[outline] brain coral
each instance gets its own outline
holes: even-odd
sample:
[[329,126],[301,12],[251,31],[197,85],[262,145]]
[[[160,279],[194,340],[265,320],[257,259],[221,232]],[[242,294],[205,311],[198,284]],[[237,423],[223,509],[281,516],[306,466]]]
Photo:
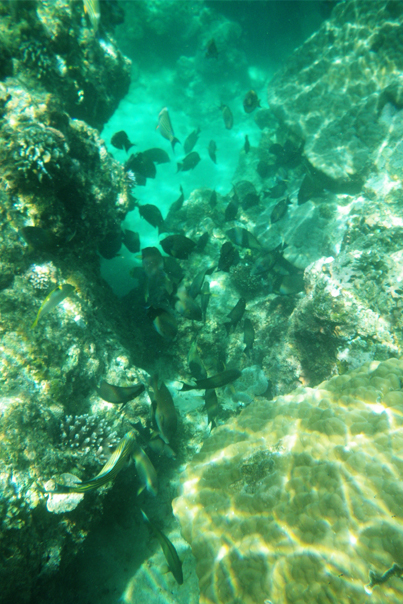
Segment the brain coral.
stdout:
[[254,402],[228,424],[217,427],[182,475],[182,495],[174,501],[174,511],[181,523],[183,536],[190,543],[197,562],[202,604],[359,604],[370,601],[374,604],[396,604],[403,600],[403,579],[393,571],[385,582],[371,585],[370,572],[380,576],[395,564],[403,568],[403,372],[403,359],[391,359],[384,362],[371,362],[347,374],[333,378],[313,389],[301,388],[290,394],[271,401]]

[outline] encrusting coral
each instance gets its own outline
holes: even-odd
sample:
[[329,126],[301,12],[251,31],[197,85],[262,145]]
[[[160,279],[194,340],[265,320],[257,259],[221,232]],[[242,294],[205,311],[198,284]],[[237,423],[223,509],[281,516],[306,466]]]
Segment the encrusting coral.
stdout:
[[311,389],[302,387],[290,394],[273,400],[252,403],[236,418],[217,428],[188,466],[182,477],[182,495],[174,501],[174,511],[181,523],[183,536],[191,545],[197,564],[202,604],[270,603],[305,604],[366,602],[370,592],[372,604],[396,604],[402,600],[403,584],[398,573],[389,573],[387,581],[374,583],[370,577],[382,575],[394,565],[403,566],[403,390],[403,359],[391,359],[384,362],[372,362]]

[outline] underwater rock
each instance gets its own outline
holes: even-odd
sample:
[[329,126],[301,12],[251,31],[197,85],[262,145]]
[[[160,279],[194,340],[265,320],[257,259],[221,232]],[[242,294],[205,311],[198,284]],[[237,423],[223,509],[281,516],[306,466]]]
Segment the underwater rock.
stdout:
[[[182,493],[173,503],[174,512],[181,524],[182,535],[190,544],[196,560],[201,594],[200,603],[260,604],[264,601],[315,604],[331,599],[344,604],[367,601],[371,580],[370,572],[381,574],[395,563],[402,566],[403,523],[401,518],[403,434],[401,382],[403,378],[403,360],[392,360],[368,363],[356,370],[323,383],[314,389],[301,387],[291,394],[274,400],[251,403],[239,416],[216,428],[181,476]],[[400,602],[399,579],[392,579],[373,589],[371,600],[378,604]]]

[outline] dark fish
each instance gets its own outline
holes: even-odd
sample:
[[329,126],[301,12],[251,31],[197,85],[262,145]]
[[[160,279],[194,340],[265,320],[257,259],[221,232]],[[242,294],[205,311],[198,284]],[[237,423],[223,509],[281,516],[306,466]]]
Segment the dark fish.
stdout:
[[217,202],[217,194],[215,190],[214,190],[210,196],[209,205],[213,208],[216,206]]
[[251,145],[250,144],[249,140],[248,135],[245,135],[245,137],[244,150],[246,154],[249,153]]
[[276,164],[269,164],[268,162],[264,160],[260,160],[257,165],[256,169],[259,175],[262,179],[264,179],[274,174],[276,170],[275,169]]
[[291,168],[294,168],[301,162],[302,158],[303,145],[302,143],[298,149],[291,141],[287,139],[283,146],[277,143],[272,144],[269,148],[269,152],[276,156],[276,164],[279,166],[287,166]]
[[199,253],[203,252],[209,239],[209,235],[207,231],[202,234],[198,240],[194,251]]
[[234,185],[235,194],[238,200],[241,204],[243,209],[245,210],[255,205],[259,205],[259,196],[255,187],[252,182],[245,180],[241,180]]
[[200,307],[188,293],[185,288],[182,288],[176,293],[178,300],[175,305],[175,309],[179,313],[186,318],[191,320],[202,321],[202,312]]
[[252,268],[251,272],[251,276],[260,275],[268,272],[272,269],[278,258],[278,253],[275,249],[260,256],[255,262]]
[[226,232],[226,234],[231,241],[237,245],[244,248],[255,250],[261,250],[261,244],[254,235],[245,229],[241,227],[234,227]]
[[294,295],[304,290],[304,277],[303,273],[294,273],[294,274],[282,276],[276,283],[273,290],[276,294],[285,295]]
[[165,272],[169,278],[173,283],[178,284],[183,280],[184,274],[183,270],[179,262],[174,258],[170,256],[164,256],[163,258],[164,268]]
[[272,210],[270,218],[271,224],[273,224],[279,221],[286,214],[289,203],[290,205],[290,201],[289,197],[285,198],[284,198],[277,203]]
[[154,393],[154,416],[161,438],[168,444],[176,432],[177,426],[177,416],[176,411],[171,394],[166,386],[162,381],[159,383],[158,375],[156,373],[151,379],[151,383]]
[[260,101],[255,91],[254,90],[250,90],[245,96],[245,97],[243,101],[243,106],[246,113],[250,113],[254,111],[257,107],[260,107]]
[[188,171],[194,169],[200,161],[200,157],[198,153],[196,152],[192,152],[187,155],[184,158],[182,162],[178,162],[177,167],[177,171]]
[[145,386],[141,383],[134,385],[125,387],[117,386],[110,384],[105,381],[102,381],[99,388],[97,386],[96,390],[99,397],[108,402],[115,404],[124,404],[140,395],[145,390]]
[[165,339],[171,341],[175,338],[178,330],[177,322],[174,316],[169,312],[163,309],[158,309],[150,308],[148,312],[148,316],[152,319],[153,324],[158,334],[160,335]]
[[137,205],[141,217],[145,219],[149,223],[154,227],[158,229],[160,233],[164,225],[164,220],[162,215],[158,207],[152,204],[147,204],[141,205]]
[[218,53],[214,38],[211,38],[207,44],[206,49],[206,58],[213,59],[217,59],[218,57]]
[[225,221],[229,221],[234,220],[238,212],[238,202],[234,199],[229,202],[229,203],[226,208],[224,213],[224,217]]
[[159,164],[166,163],[170,162],[170,159],[166,151],[162,149],[158,148],[150,148],[150,149],[143,151],[143,155],[149,160],[150,160],[154,163]]
[[147,247],[142,249],[142,265],[147,277],[154,277],[163,270],[164,266],[163,257],[160,251],[155,247]]
[[187,259],[190,254],[194,249],[196,245],[192,240],[180,234],[171,235],[160,241],[160,245],[166,253],[176,258],[183,259]]
[[240,298],[236,304],[227,316],[231,320],[224,323],[228,336],[231,330],[231,326],[235,328],[237,324],[241,319],[245,311],[246,306],[246,302],[244,298]]
[[122,130],[113,135],[111,139],[111,144],[116,148],[120,150],[121,150],[125,149],[126,153],[132,146],[136,145],[133,143],[131,143],[126,132]]
[[75,289],[75,287],[69,283],[65,283],[60,285],[51,291],[45,299],[40,307],[35,320],[32,325],[31,329],[35,328],[40,318],[50,312],[67,297],[71,295]]
[[227,105],[223,104],[222,103],[220,107],[219,107],[222,112],[222,114],[226,130],[227,129],[232,129],[233,125],[233,117],[232,113],[230,109]]
[[211,423],[213,428],[216,424],[214,419],[217,415],[220,408],[217,397],[215,389],[206,389],[204,398],[205,402],[205,409],[207,413],[208,419],[208,423]]
[[57,238],[52,232],[47,230],[40,227],[32,226],[28,226],[22,228],[20,232],[22,236],[28,245],[32,248],[39,251],[53,251],[57,246]]
[[286,192],[287,188],[287,184],[284,180],[280,180],[276,185],[269,189],[269,197],[274,198],[276,198],[280,197]]
[[196,385],[183,384],[181,391],[186,391],[194,389],[206,389],[204,390],[217,388],[222,387],[234,381],[239,378],[242,374],[242,372],[238,370],[226,370],[222,372],[208,378],[201,379],[196,381]]
[[194,278],[189,288],[188,292],[190,296],[194,299],[198,296],[201,291],[207,270],[209,269],[205,268],[198,272]]
[[172,459],[176,459],[176,455],[172,448],[159,437],[160,436],[154,435],[149,441],[147,445],[154,453],[160,456],[163,455],[168,457]]
[[269,146],[269,152],[276,156],[277,159],[281,161],[282,158],[284,154],[283,146],[278,143],[274,143]]
[[230,267],[237,264],[239,260],[239,254],[237,250],[233,246],[230,242],[225,242],[222,246],[220,252],[220,256],[218,264],[218,269],[229,273]]
[[178,556],[175,548],[169,539],[157,528],[151,522],[146,515],[143,510],[140,509],[144,520],[159,542],[167,562],[170,571],[179,585],[183,585],[183,578],[182,563]]
[[182,208],[184,201],[184,195],[182,186],[180,184],[180,195],[178,199],[174,202],[170,206],[167,218],[171,215],[177,212]]
[[167,106],[160,111],[158,118],[158,125],[157,127],[160,131],[161,135],[165,138],[170,141],[173,150],[176,143],[180,142],[175,136],[173,130],[169,114]]
[[298,193],[298,205],[301,205],[305,203],[310,199],[322,193],[323,189],[323,185],[320,178],[318,178],[314,175],[307,173],[305,175]]
[[123,243],[128,250],[132,253],[136,253],[140,251],[140,240],[139,233],[133,231],[125,228],[123,235]]
[[121,247],[123,236],[122,232],[120,230],[117,232],[112,232],[108,233],[106,237],[98,244],[98,250],[101,255],[106,259],[113,259],[118,253]]
[[251,321],[248,317],[244,321],[244,342],[245,346],[244,353],[248,355],[249,357],[249,354],[252,349],[254,341],[255,336],[255,332]]
[[210,140],[208,148],[208,152],[211,159],[215,164],[217,163],[216,160],[216,152],[217,148],[216,144],[214,140]]
[[54,493],[81,493],[96,489],[113,480],[123,467],[128,459],[134,452],[136,446],[136,433],[130,430],[122,439],[117,447],[99,473],[92,479],[69,486],[57,484]]
[[132,171],[138,179],[138,175],[142,176],[145,178],[150,178],[154,179],[156,175],[156,168],[152,160],[143,153],[139,151],[139,153],[131,155],[125,164],[125,169]]
[[155,247],[142,248],[142,265],[147,278],[146,291],[145,298],[149,305],[158,308],[165,306],[168,300],[168,294],[172,293],[172,285],[167,276],[164,270],[164,261],[161,252]]
[[186,155],[190,153],[193,149],[195,145],[196,144],[200,134],[200,128],[198,127],[196,131],[196,129],[191,132],[186,139],[184,143],[184,151]]
[[202,313],[203,323],[205,323],[206,319],[206,314],[211,294],[210,291],[210,285],[208,281],[205,281],[203,285],[200,297],[200,302]]
[[198,379],[202,379],[207,377],[207,373],[204,366],[203,362],[199,354],[196,340],[194,340],[190,347],[187,359],[189,367],[190,372],[193,378]]

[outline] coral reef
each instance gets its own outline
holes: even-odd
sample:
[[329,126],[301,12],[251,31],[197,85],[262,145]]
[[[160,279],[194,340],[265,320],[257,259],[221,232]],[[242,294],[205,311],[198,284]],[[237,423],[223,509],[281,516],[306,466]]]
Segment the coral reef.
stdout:
[[73,454],[79,457],[85,454],[91,453],[100,464],[104,464],[112,450],[118,444],[117,433],[108,426],[105,418],[99,419],[98,417],[85,414],[84,415],[74,416],[69,415],[62,419],[60,424],[61,436],[61,442],[63,446],[70,449]]
[[381,604],[400,602],[402,595],[401,580],[397,577],[375,586],[371,579],[373,573],[382,574],[395,564],[402,566],[403,525],[401,507],[402,458],[403,454],[402,392],[403,360],[392,359],[384,362],[372,362],[311,389],[302,387],[289,395],[267,402],[253,402],[235,419],[216,429],[187,467],[181,478],[183,494],[174,501],[174,511],[181,523],[183,537],[191,544],[196,559],[201,593],[200,602],[221,604],[279,602],[316,604],[324,601],[365,602],[372,591],[371,601]]

